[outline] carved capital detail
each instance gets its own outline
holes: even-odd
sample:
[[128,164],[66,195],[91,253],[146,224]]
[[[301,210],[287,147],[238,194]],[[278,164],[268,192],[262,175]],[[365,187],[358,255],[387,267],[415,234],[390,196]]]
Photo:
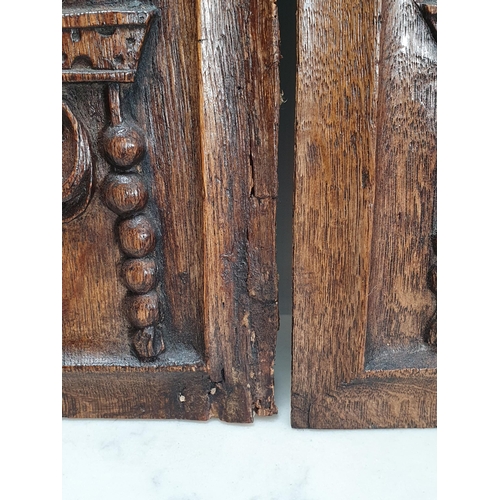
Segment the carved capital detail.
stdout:
[[114,8],[104,7],[98,7],[83,11],[71,9],[63,9],[62,22],[62,77],[65,82],[102,81],[130,82],[134,80],[144,41],[149,30],[150,24],[156,8],[151,6],[144,6],[133,8],[125,6]]

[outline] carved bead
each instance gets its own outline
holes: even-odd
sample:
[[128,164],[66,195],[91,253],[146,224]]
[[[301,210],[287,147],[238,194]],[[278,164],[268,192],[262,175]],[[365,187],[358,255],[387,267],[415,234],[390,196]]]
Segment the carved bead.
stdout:
[[103,146],[105,154],[110,163],[120,169],[127,170],[135,165],[143,158],[145,150],[145,142],[143,133],[137,126],[124,122],[118,125],[108,127],[103,134]]
[[124,253],[132,257],[144,257],[154,249],[156,240],[154,230],[148,219],[142,215],[138,215],[120,222],[118,228],[119,236],[122,249]]
[[153,325],[159,321],[159,306],[158,295],[154,290],[148,293],[141,295],[131,295],[126,298],[126,307],[129,320],[132,325],[138,328],[144,328]]
[[109,174],[105,179],[102,190],[104,201],[108,208],[119,215],[123,215],[131,212],[138,211],[145,207],[148,199],[148,194],[145,186],[139,175],[135,174]]
[[124,262],[122,266],[122,278],[127,288],[131,291],[136,293],[143,294],[151,290],[155,286],[156,280],[156,265],[154,259],[150,258],[145,258],[143,259],[130,259]]
[[151,326],[137,331],[134,336],[132,342],[133,347],[139,359],[143,361],[153,359],[163,352],[165,349],[163,338],[160,332],[156,331],[155,327]]

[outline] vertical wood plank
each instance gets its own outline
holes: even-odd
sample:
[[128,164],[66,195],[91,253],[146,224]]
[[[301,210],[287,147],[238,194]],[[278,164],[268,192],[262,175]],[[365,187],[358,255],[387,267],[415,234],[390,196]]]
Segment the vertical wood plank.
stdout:
[[296,109],[296,153],[295,168],[293,282],[293,393],[318,393],[335,388],[338,383],[350,381],[363,367],[364,335],[366,324],[366,289],[368,278],[370,227],[373,202],[377,35],[377,2],[373,0],[314,0],[310,1],[298,0],[298,61]]
[[[274,2],[200,0],[201,122],[202,159],[205,191],[204,207],[205,263],[205,302],[206,336],[211,377],[227,387],[227,401],[222,418],[229,418],[229,413],[239,411],[239,420],[250,419],[254,409],[268,415],[276,411],[269,394],[272,385],[269,371],[264,380],[258,380],[261,372],[259,354],[255,352],[258,370],[250,370],[246,363],[261,338],[265,349],[269,332],[277,328],[277,296],[275,263],[271,264],[271,297],[263,295],[254,285],[261,267],[252,255],[274,238],[275,222],[277,130],[279,93],[277,67],[277,22]],[[264,302],[258,313],[269,320],[263,329],[252,328],[250,321],[255,321],[255,309],[250,303],[255,300]],[[268,224],[251,231],[249,225],[251,216],[260,221],[263,213]],[[252,396],[252,387],[264,389],[262,394]],[[264,350],[269,353],[275,347],[271,344]],[[249,297],[252,290],[256,297]],[[260,401],[255,406],[253,399]]]

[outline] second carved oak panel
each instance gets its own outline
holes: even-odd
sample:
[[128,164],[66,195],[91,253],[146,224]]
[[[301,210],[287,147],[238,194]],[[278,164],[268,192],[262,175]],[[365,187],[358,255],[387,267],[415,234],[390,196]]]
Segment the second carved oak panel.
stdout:
[[436,283],[436,6],[420,6],[412,0],[324,0],[298,1],[298,52],[293,257],[293,331],[292,424],[296,427],[325,428],[427,427],[436,426],[436,368],[437,364]]

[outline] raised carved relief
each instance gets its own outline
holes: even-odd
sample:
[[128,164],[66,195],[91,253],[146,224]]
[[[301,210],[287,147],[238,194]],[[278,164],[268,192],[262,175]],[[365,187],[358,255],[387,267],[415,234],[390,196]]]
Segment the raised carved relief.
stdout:
[[[274,226],[276,219],[279,96],[277,8],[273,0],[249,3],[220,0],[63,0],[65,37],[63,98],[87,132],[95,167],[94,194],[84,214],[63,226],[63,415],[71,418],[166,418],[206,420],[215,417],[234,422],[250,422],[254,417],[275,414],[273,367],[278,319]],[[157,11],[147,19],[129,20],[146,9],[139,4],[155,5]],[[90,38],[103,45],[112,39],[116,52],[109,46],[85,50]],[[90,26],[88,17],[116,19]],[[134,57],[123,50],[130,43]],[[125,11],[129,19],[120,23]]]
[[63,162],[62,183],[62,216],[63,222],[68,222],[83,213],[91,199],[92,193],[94,172],[88,137],[87,133],[81,124],[76,118],[66,103],[62,102],[62,158]]
[[111,121],[110,126],[103,132],[103,153],[114,169],[105,179],[102,192],[104,201],[108,208],[118,215],[118,234],[121,250],[127,257],[122,266],[122,280],[130,292],[125,301],[126,313],[130,322],[135,329],[132,338],[132,345],[137,356],[143,360],[153,359],[165,350],[162,334],[155,327],[159,320],[159,302],[158,295],[154,288],[156,284],[156,264],[152,257],[156,244],[156,237],[153,225],[147,216],[141,213],[148,201],[148,193],[143,181],[135,169],[144,156],[145,150],[145,139],[141,130],[130,120],[124,120],[121,113],[120,90],[118,83],[111,83],[108,88],[109,106]]
[[[156,236],[153,224],[144,212],[148,202],[148,190],[137,167],[146,153],[146,140],[144,134],[136,124],[122,116],[120,84],[130,83],[134,81],[142,48],[155,8],[150,6],[141,6],[136,8],[126,7],[110,8],[103,7],[83,11],[64,9],[62,19],[62,41],[63,53],[62,74],[63,82],[89,83],[94,82],[108,82],[107,94],[110,119],[109,125],[102,133],[102,152],[111,169],[101,187],[102,198],[106,206],[118,216],[117,230],[120,247],[126,259],[122,265],[121,277],[129,292],[124,301],[126,315],[133,329],[131,340],[133,350],[139,359],[144,361],[154,359],[165,350],[162,334],[156,327],[160,318],[158,294],[155,289],[157,268],[154,256],[156,245]],[[86,197],[79,192],[84,192],[82,185],[89,175],[82,171],[85,166],[90,173],[90,185],[92,180],[89,144],[85,134],[64,102],[63,109],[71,126],[66,126],[79,138],[74,170],[65,178],[63,185],[63,213],[65,204],[77,199],[79,210],[72,213],[72,218],[82,213],[89,201],[91,190],[86,182]]]
[[65,9],[62,16],[62,77],[65,82],[105,81],[133,82],[141,54],[142,47],[152,19],[156,9],[150,6],[143,6],[132,8],[125,6],[117,7],[111,8],[102,7],[84,11]]

